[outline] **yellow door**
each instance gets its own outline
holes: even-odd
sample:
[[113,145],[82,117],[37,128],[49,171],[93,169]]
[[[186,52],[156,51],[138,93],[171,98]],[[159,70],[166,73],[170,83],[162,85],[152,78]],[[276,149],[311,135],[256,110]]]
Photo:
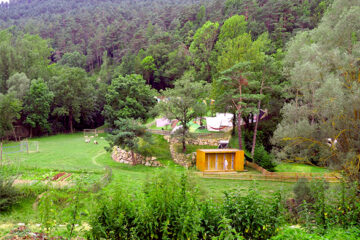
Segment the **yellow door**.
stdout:
[[208,170],[216,170],[216,165],[215,167],[216,163],[215,165],[216,158],[216,154],[210,153],[212,154],[208,154],[209,159],[210,163],[210,169]]
[[225,154],[221,153],[218,153],[218,170],[222,170],[220,171],[224,170],[224,158]]

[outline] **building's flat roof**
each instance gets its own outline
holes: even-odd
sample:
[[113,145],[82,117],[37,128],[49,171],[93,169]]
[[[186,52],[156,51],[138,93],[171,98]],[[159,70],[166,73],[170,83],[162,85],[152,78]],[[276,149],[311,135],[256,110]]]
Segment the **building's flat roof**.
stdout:
[[240,151],[242,150],[236,149],[198,149],[198,151],[201,151],[207,153],[231,153],[235,152]]

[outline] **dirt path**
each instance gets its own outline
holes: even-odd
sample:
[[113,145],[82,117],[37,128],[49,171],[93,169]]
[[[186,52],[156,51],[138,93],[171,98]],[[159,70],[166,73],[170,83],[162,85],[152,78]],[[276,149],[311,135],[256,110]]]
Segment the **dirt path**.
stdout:
[[106,153],[105,151],[102,151],[100,152],[96,155],[92,157],[92,163],[100,167],[103,167],[103,165],[99,164],[96,160],[98,157]]

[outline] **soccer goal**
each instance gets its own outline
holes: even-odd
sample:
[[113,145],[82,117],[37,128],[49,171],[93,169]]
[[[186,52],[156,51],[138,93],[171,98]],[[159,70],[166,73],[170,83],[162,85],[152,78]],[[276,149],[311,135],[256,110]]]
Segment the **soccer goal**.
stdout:
[[20,144],[20,149],[22,152],[29,153],[34,153],[39,152],[39,142],[37,141],[30,141],[24,140],[26,141],[21,141]]
[[95,129],[84,129],[83,131],[85,139],[86,138],[91,137],[91,136],[96,137],[98,136],[98,131]]
[[0,145],[0,166],[19,164],[24,160],[26,159],[26,152],[23,151],[20,143],[6,145],[2,143]]

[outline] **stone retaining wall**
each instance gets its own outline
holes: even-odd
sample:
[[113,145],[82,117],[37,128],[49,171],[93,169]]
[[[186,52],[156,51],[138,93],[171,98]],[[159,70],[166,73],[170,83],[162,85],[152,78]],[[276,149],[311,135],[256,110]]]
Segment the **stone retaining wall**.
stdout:
[[[186,140],[186,144],[199,145],[204,145],[217,146],[219,145],[219,141],[224,140],[230,140],[230,136],[222,136],[224,137],[212,138],[207,138],[209,137],[203,138],[200,137],[196,138],[190,138]],[[183,143],[179,140],[179,138],[168,136],[164,136],[165,139],[171,144],[179,144]]]
[[[133,165],[133,161],[131,152],[126,151],[118,147],[114,147],[113,150],[112,155],[112,159],[117,162],[126,164]],[[136,161],[137,164],[141,164],[147,166],[151,166],[158,167],[156,166],[161,166],[163,165],[159,162],[155,160],[157,159],[154,157],[145,157],[139,154],[134,153],[134,154]]]
[[[170,144],[170,150],[172,158],[174,162],[182,166],[186,167],[190,167],[195,165],[196,163],[196,153],[192,153],[188,154],[180,153],[177,152],[176,147],[177,144],[181,144],[181,142],[178,138],[169,136],[164,136],[165,140],[167,140]],[[225,137],[224,135],[224,137],[214,138],[193,138],[195,139],[190,138],[186,140],[186,144],[199,145],[203,145],[218,146],[220,140],[230,140],[230,136]]]
[[174,161],[176,163],[187,168],[193,166],[196,161],[196,154],[194,153],[186,154],[182,153],[178,153],[176,150],[175,144],[174,143],[170,143],[170,150],[172,158]]

